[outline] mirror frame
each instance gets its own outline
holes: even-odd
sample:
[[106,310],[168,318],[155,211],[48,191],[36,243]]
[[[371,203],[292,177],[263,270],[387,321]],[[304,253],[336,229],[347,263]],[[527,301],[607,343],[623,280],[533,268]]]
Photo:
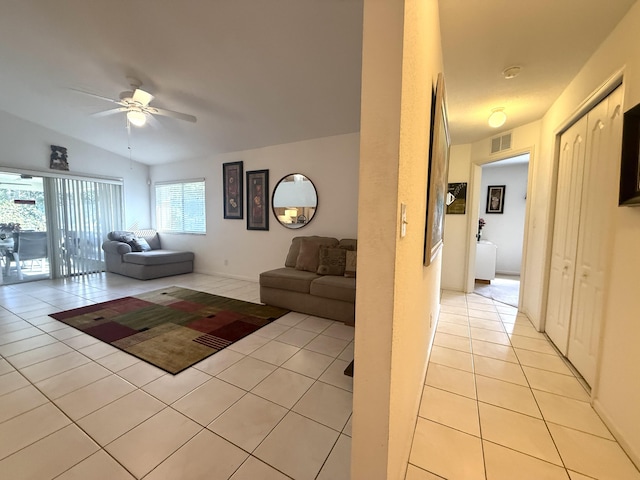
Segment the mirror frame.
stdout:
[[[281,178],[273,188],[271,200],[271,206],[272,212],[277,222],[285,228],[293,230],[303,228],[309,224],[317,214],[319,201],[317,188],[311,179],[307,176],[298,172],[290,173]],[[276,207],[275,202],[275,197],[279,186],[286,180],[296,175],[300,175],[310,183],[314,191],[316,199],[316,203],[315,207],[295,207],[299,210],[302,209],[303,213],[297,216],[297,223],[287,223],[282,221],[277,212],[276,209],[281,209],[285,207]],[[312,213],[308,219],[304,213],[304,209],[309,209],[313,209]],[[305,221],[300,222],[301,218]]]

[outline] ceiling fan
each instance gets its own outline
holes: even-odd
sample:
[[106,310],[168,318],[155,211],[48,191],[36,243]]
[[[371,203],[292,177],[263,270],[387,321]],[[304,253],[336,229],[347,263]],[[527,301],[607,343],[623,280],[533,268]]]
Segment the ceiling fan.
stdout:
[[153,118],[153,115],[160,115],[179,119],[195,123],[197,120],[195,116],[170,110],[150,106],[149,104],[155,96],[141,89],[142,83],[135,78],[127,77],[133,90],[120,93],[118,100],[79,90],[75,91],[119,105],[119,107],[93,114],[92,116],[97,117],[106,116],[122,112],[126,112],[126,116],[129,123],[139,127],[144,126],[148,118]]

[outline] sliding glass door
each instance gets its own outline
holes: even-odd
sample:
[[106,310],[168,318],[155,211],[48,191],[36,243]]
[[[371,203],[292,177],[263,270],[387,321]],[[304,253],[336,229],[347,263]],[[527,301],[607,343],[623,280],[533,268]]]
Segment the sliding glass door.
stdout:
[[43,178],[26,174],[7,172],[0,172],[0,283],[4,284],[19,283],[25,281],[44,279],[50,277],[49,246],[43,184]]
[[45,190],[49,208],[50,228],[55,249],[51,257],[53,278],[59,278],[105,271],[104,258],[101,245],[109,231],[122,229],[123,220],[122,185],[116,182],[70,179],[72,178],[45,178]]
[[60,278],[105,271],[104,258],[101,245],[109,231],[123,229],[123,201],[122,182],[98,179],[83,179],[66,176],[39,176],[28,173],[0,171],[0,284],[10,284],[49,278]]

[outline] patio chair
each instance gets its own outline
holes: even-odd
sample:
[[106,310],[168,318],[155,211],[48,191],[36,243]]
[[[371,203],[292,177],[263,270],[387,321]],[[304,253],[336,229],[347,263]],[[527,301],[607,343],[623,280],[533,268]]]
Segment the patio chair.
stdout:
[[[13,253],[7,256],[8,261],[12,260],[16,262],[16,269],[19,281],[23,279],[22,266],[25,261],[32,261],[31,268],[33,267],[33,260],[48,259],[48,247],[47,232],[20,232],[14,235],[14,246]],[[7,264],[7,271],[10,268],[10,264]]]

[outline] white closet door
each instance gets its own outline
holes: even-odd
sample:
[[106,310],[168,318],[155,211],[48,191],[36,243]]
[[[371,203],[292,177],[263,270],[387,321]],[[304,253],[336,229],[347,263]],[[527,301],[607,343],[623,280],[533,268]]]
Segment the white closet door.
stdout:
[[561,137],[557,192],[548,298],[545,331],[563,355],[567,355],[576,260],[580,205],[581,201],[587,126],[587,117],[585,116],[565,132]]
[[568,358],[591,386],[595,378],[597,353],[602,322],[605,284],[611,245],[611,222],[617,207],[618,182],[616,166],[620,159],[622,128],[622,90],[620,87],[589,112],[582,197],[580,209],[580,219],[573,300],[569,338]]

